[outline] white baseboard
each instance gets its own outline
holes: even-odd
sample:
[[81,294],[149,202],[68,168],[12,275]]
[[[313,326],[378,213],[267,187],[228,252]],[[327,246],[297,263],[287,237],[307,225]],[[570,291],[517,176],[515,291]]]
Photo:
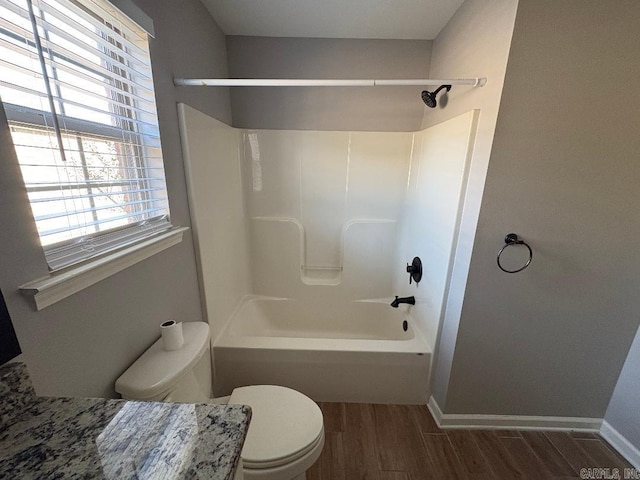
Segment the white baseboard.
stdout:
[[603,422],[601,418],[565,417],[536,416],[493,415],[461,414],[444,414],[432,395],[428,403],[428,407],[434,419],[440,428],[445,429],[499,429],[534,430],[577,431],[599,433]]
[[603,420],[599,434],[613,447],[636,468],[640,470],[640,450],[635,446],[625,437],[620,433],[605,420]]

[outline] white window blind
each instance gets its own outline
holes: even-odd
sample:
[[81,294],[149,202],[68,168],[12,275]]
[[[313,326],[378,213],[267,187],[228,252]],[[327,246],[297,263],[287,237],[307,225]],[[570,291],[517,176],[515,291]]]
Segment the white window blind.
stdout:
[[126,245],[171,227],[147,38],[146,32],[104,0],[0,0],[0,93],[8,118],[12,136],[42,245],[51,270],[56,270]]

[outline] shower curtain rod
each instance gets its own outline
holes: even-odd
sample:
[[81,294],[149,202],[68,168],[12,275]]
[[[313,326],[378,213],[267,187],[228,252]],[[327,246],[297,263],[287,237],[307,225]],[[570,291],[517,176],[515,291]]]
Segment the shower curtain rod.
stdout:
[[177,86],[216,86],[239,87],[268,87],[285,86],[289,87],[304,86],[316,86],[337,87],[358,86],[362,87],[367,86],[417,86],[440,85],[459,85],[484,86],[487,80],[486,77],[475,77],[473,78],[451,79],[410,79],[386,80],[364,79],[231,79],[227,78],[213,79],[198,79],[174,78],[174,84]]

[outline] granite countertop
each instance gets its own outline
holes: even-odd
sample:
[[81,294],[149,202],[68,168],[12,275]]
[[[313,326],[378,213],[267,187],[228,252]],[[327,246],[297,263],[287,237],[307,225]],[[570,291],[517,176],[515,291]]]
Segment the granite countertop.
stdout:
[[21,479],[101,478],[108,479],[188,479],[229,480],[233,479],[251,417],[250,407],[241,405],[181,404],[86,398],[36,397],[24,363],[13,363],[0,367],[0,478]]

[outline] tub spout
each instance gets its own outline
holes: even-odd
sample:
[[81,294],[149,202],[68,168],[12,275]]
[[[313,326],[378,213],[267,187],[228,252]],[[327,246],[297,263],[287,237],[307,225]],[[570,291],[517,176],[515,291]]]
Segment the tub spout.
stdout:
[[392,303],[390,305],[394,308],[398,308],[399,304],[404,303],[411,305],[415,305],[415,298],[414,296],[406,297],[401,297],[395,296],[395,300],[391,302]]

